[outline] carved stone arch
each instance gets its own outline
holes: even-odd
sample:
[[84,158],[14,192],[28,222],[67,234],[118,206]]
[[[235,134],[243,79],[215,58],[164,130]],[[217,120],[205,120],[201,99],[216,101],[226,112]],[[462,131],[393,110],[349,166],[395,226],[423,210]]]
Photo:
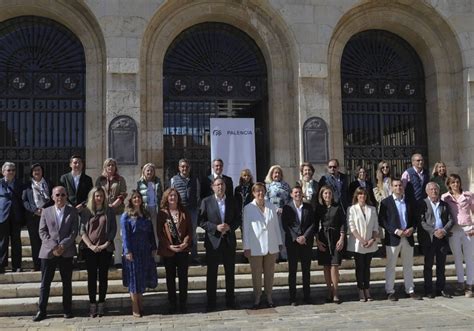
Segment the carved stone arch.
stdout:
[[[261,50],[267,64],[268,84],[270,143],[270,163],[280,163],[284,168],[294,168],[298,161],[298,148],[297,111],[294,93],[296,86],[296,57],[294,53],[297,49],[285,24],[277,13],[260,1],[248,1],[244,5],[236,1],[222,0],[207,1],[199,0],[184,4],[170,1],[163,5],[151,20],[144,35],[141,54],[141,86],[143,87],[141,97],[141,114],[140,118],[142,134],[140,160],[152,161],[161,169],[163,164],[163,144],[162,139],[163,117],[163,62],[166,51],[175,38],[184,30],[196,24],[207,22],[218,22],[232,25],[249,35]],[[292,132],[291,136],[278,134],[283,131]]]
[[[343,148],[340,69],[342,54],[345,46],[352,36],[360,32],[373,29],[384,30],[394,33],[407,41],[415,50],[422,61],[425,73],[426,108],[430,114],[427,118],[427,131],[439,133],[430,136],[428,143],[428,150],[431,159],[436,160],[441,159],[449,164],[450,170],[460,165],[462,144],[460,135],[452,135],[459,127],[458,119],[463,109],[462,95],[455,91],[462,89],[462,59],[459,44],[453,31],[436,10],[423,2],[410,2],[410,4],[400,1],[384,2],[370,1],[360,5],[356,6],[343,15],[335,28],[328,49],[329,94],[330,110],[330,121],[329,125],[332,136],[330,142],[330,148],[334,156],[343,159]],[[453,146],[453,148],[442,148],[446,146]],[[416,21],[417,25],[412,24]]]
[[95,177],[101,170],[106,147],[105,135],[103,133],[106,129],[104,121],[105,115],[103,86],[104,82],[105,48],[105,44],[100,27],[90,10],[79,1],[63,1],[57,0],[53,1],[23,0],[20,7],[17,0],[5,0],[0,3],[0,21],[22,16],[38,16],[51,19],[63,25],[73,32],[83,45],[86,65],[86,142],[86,163],[89,174]]

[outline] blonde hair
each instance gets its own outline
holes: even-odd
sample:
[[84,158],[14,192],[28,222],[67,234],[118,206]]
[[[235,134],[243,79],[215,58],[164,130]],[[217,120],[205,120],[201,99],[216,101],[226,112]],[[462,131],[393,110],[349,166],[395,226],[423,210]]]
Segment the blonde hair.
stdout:
[[118,176],[118,172],[117,161],[115,159],[111,158],[107,158],[107,160],[106,158],[103,164],[102,175],[102,176],[107,177],[107,170],[106,172],[107,166],[111,163],[113,163],[115,167],[115,171],[114,176]]
[[153,168],[154,174],[155,179],[156,177],[156,166],[152,163],[149,163],[145,164],[142,168],[142,174],[141,179],[144,180],[145,180],[146,177],[145,174],[146,169],[150,167]]
[[87,204],[86,205],[87,209],[91,212],[92,215],[96,215],[97,211],[97,207],[95,203],[94,196],[96,192],[101,192],[103,195],[103,199],[104,197],[102,208],[101,210],[105,213],[106,213],[108,207],[106,202],[107,200],[107,195],[104,189],[100,186],[97,186],[92,188],[88,194]]
[[[385,164],[387,164],[389,168],[389,172],[387,177],[391,178],[391,171],[390,164],[385,160],[383,160],[378,163],[378,164],[376,172],[376,178],[377,182],[376,185],[379,190],[383,190],[384,176],[383,172],[382,171],[382,166]],[[391,182],[390,180],[390,184],[391,186]]]
[[272,182],[273,182],[272,176],[274,171],[278,169],[281,173],[281,179],[283,182],[283,171],[280,165],[274,165],[272,166],[271,166],[265,178],[265,183],[269,184]]
[[[446,168],[446,164],[444,162],[440,161],[439,161],[434,164],[432,172],[432,176],[434,177],[438,176],[438,167],[442,165],[444,165]],[[447,178],[447,173],[445,175]]]

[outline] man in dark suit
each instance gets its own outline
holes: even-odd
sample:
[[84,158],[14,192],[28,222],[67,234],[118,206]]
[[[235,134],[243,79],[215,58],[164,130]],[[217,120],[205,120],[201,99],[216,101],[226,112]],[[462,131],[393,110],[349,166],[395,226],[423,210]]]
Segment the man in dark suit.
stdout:
[[348,181],[347,176],[339,171],[339,161],[336,159],[332,159],[328,161],[327,169],[328,173],[322,176],[319,182],[319,190],[322,186],[327,185],[331,187],[333,191],[334,203],[341,205],[342,208],[345,214],[349,205],[348,202],[350,200],[348,197]]
[[236,305],[234,292],[235,284],[235,265],[236,241],[235,230],[240,226],[238,210],[232,198],[225,195],[226,185],[223,179],[219,177],[212,181],[212,187],[214,194],[202,200],[199,215],[199,224],[205,231],[205,243],[207,267],[206,285],[207,297],[207,311],[214,311],[216,308],[216,295],[218,267],[221,262],[224,266],[225,272],[226,294],[226,307],[234,309]]
[[422,299],[414,293],[413,270],[413,265],[414,243],[413,233],[416,228],[416,207],[409,199],[405,199],[403,186],[400,179],[392,179],[391,187],[393,194],[381,201],[379,216],[379,220],[383,226],[386,232],[385,237],[386,252],[387,260],[385,274],[386,281],[385,288],[389,301],[399,301],[394,291],[395,271],[396,265],[399,254],[401,254],[403,269],[405,291],[408,296],[416,300]]
[[424,284],[425,296],[431,298],[435,298],[435,294],[433,291],[432,269],[435,256],[436,256],[436,288],[437,294],[446,298],[453,298],[450,294],[445,291],[445,271],[446,255],[449,249],[448,234],[455,223],[449,211],[449,207],[445,202],[440,200],[440,189],[438,184],[434,182],[429,182],[426,186],[426,192],[428,197],[419,203],[419,209],[420,223],[423,230],[419,232],[420,236],[419,241],[423,246],[424,260]]
[[82,157],[77,155],[73,155],[70,159],[71,172],[65,174],[61,176],[60,181],[60,185],[65,188],[68,196],[68,202],[80,212],[85,206],[89,191],[93,188],[93,183],[91,178],[83,172],[83,167],[84,165]]
[[2,173],[3,177],[0,181],[0,274],[5,273],[5,269],[8,264],[8,251],[9,239],[11,238],[12,272],[18,272],[22,271],[21,267],[22,259],[21,236],[21,228],[24,215],[23,210],[23,206],[21,197],[22,191],[22,185],[18,179],[15,179],[16,169],[15,164],[11,162],[5,162],[2,166]]
[[222,159],[214,159],[212,162],[212,173],[207,177],[203,178],[201,185],[201,199],[207,197],[213,193],[211,186],[215,178],[219,177],[223,178],[226,186],[225,193],[226,197],[233,198],[233,188],[234,190],[232,178],[223,174],[224,164]]
[[52,194],[54,205],[43,210],[40,221],[39,231],[42,242],[39,257],[41,260],[41,272],[42,272],[39,303],[39,310],[33,319],[35,322],[43,320],[47,315],[47,307],[50,291],[50,286],[55,274],[56,267],[58,267],[61,275],[63,294],[63,310],[65,318],[72,318],[72,269],[73,257],[76,253],[75,239],[77,234],[78,226],[78,215],[76,209],[66,204],[67,202],[67,195],[64,187],[58,186],[53,189]]
[[315,218],[312,206],[308,203],[303,202],[303,192],[301,186],[294,186],[291,193],[292,201],[283,207],[282,216],[282,222],[285,233],[285,244],[287,249],[289,270],[288,278],[290,295],[290,304],[296,307],[296,277],[298,260],[300,261],[302,270],[304,301],[307,305],[311,303],[310,292],[310,276],[311,258],[313,243],[315,223]]

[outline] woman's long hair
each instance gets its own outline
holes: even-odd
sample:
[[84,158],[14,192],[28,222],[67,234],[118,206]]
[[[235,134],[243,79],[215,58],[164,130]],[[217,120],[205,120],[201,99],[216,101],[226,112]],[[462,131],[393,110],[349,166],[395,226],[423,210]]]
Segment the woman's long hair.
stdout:
[[174,192],[177,194],[178,199],[177,203],[177,207],[178,211],[185,213],[185,208],[182,204],[182,201],[179,192],[174,188],[168,188],[168,189],[164,191],[161,201],[160,205],[160,209],[163,209],[168,210],[169,208],[168,198],[171,193]]
[[281,180],[282,182],[284,178],[283,173],[283,171],[280,165],[275,165],[271,166],[265,178],[265,183],[268,184],[272,183],[273,181],[272,176],[274,171],[278,169],[280,170],[281,174]]
[[[108,205],[107,204],[107,195],[104,189],[100,186],[97,186],[92,188],[88,194],[87,204],[86,205],[87,209],[91,212],[92,215],[96,215],[97,211],[100,210],[105,213],[107,212]],[[103,203],[102,208],[97,208],[94,197],[96,192],[98,192],[102,193],[103,197]]]
[[[379,162],[377,167],[376,174],[376,178],[377,182],[376,184],[379,190],[383,190],[383,185],[385,176],[386,177],[391,177],[391,172],[390,165],[387,161],[383,160],[380,162]],[[382,168],[384,164],[387,164],[389,167],[389,171],[387,176],[384,175],[382,171]]]
[[140,207],[140,211],[144,217],[149,218],[149,215],[144,205],[142,195],[136,190],[132,190],[131,195],[126,206],[125,211],[129,216],[138,216],[138,214],[135,209],[132,201],[134,197],[139,197],[141,202]]

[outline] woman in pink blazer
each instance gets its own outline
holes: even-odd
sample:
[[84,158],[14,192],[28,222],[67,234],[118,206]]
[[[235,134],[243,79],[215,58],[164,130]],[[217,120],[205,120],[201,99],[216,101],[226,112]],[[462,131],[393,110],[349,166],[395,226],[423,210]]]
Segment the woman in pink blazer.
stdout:
[[[456,295],[464,295],[467,297],[473,297],[472,288],[474,277],[474,224],[470,213],[474,213],[474,197],[473,193],[467,191],[463,191],[460,176],[456,174],[449,175],[446,183],[448,188],[448,192],[442,195],[442,200],[448,204],[455,223],[452,229],[452,235],[449,239],[449,243],[455,259],[455,264],[458,284],[455,291]],[[463,258],[466,265],[466,286],[464,286],[464,275]]]

